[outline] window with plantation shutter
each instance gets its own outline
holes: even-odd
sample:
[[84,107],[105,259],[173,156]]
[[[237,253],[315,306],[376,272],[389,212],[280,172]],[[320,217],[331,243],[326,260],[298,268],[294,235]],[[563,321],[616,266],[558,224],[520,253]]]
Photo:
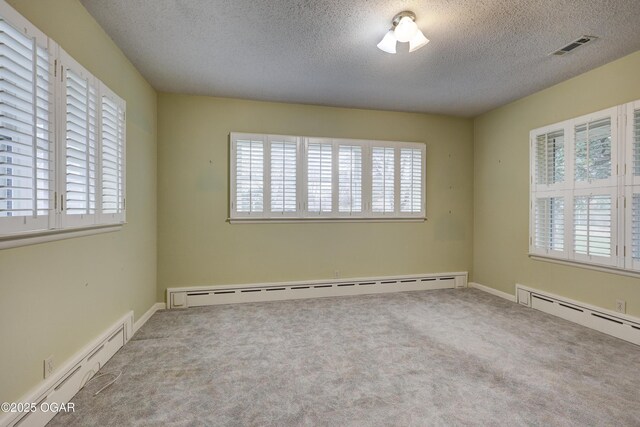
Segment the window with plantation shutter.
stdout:
[[338,166],[339,170],[338,175],[339,176],[338,205],[339,212],[343,214],[360,214],[363,210],[362,186],[363,163],[363,147],[359,145],[348,145],[338,144],[339,155]]
[[111,230],[124,222],[125,202],[125,159],[126,107],[124,101],[93,76],[55,43],[7,4],[0,1],[0,249]]
[[531,182],[530,253],[579,263],[584,266],[593,266],[611,271],[621,270],[640,271],[640,179],[640,101],[636,101],[542,128],[531,132]]
[[574,197],[574,220],[573,224],[574,250],[577,255],[582,255],[590,257],[597,257],[612,258],[614,254],[612,246],[613,236],[614,232],[613,227],[613,218],[612,199],[611,195],[590,195],[588,196],[578,196]]
[[234,152],[235,166],[235,203],[234,208],[235,212],[241,215],[249,215],[264,212],[264,149],[265,143],[264,138],[259,136],[253,137],[249,136],[247,137],[242,137],[234,141],[235,148]]
[[395,209],[395,148],[387,147],[372,147],[372,211],[375,213],[394,213]]
[[125,166],[124,157],[126,149],[125,142],[125,102],[103,87],[101,99],[101,182],[100,186],[101,192],[101,222],[123,220],[126,205],[125,190]]
[[420,143],[413,143],[239,133],[231,132],[230,137],[230,179],[231,201],[230,222],[274,221],[383,220],[423,220],[425,215],[425,174],[426,146]]
[[633,175],[640,178],[640,109],[636,109],[638,110],[633,110],[632,117],[633,117],[632,128],[633,129],[631,141],[632,150],[631,163],[632,167]]
[[97,89],[91,75],[70,59],[65,58],[64,70],[65,110],[65,145],[64,149],[65,173],[65,187],[64,196],[61,200],[61,208],[65,215],[65,226],[73,226],[95,224],[96,214],[97,122]]
[[421,214],[423,205],[422,200],[423,177],[422,170],[422,150],[418,148],[400,148],[400,212],[404,213]]
[[554,252],[563,253],[565,248],[564,242],[565,238],[565,222],[564,218],[565,202],[563,197],[539,197],[535,199],[534,218],[534,237],[533,241],[536,250],[545,253]]
[[298,152],[298,138],[292,137],[269,137],[270,159],[270,196],[271,200],[270,207],[271,212],[284,215],[295,214],[298,209],[298,198],[297,194],[298,188],[297,182]]
[[537,135],[535,142],[535,183],[540,186],[548,186],[564,182],[565,174],[565,156],[564,129]]
[[612,129],[611,118],[605,118],[593,122],[578,124],[575,128],[575,155],[574,166],[575,180],[578,182],[589,182],[607,180],[612,176]]
[[53,89],[51,72],[53,61],[46,38],[34,28],[24,23],[25,31],[17,31],[5,16],[0,16],[0,234],[9,234],[53,228],[52,200],[53,196],[52,132],[53,128]]
[[632,191],[628,200],[629,207],[628,211],[630,220],[628,226],[629,244],[628,255],[630,267],[635,270],[640,270],[640,188],[638,188]]
[[333,210],[333,146],[331,142],[322,142],[321,140],[313,139],[307,145],[307,212],[315,214],[330,214]]

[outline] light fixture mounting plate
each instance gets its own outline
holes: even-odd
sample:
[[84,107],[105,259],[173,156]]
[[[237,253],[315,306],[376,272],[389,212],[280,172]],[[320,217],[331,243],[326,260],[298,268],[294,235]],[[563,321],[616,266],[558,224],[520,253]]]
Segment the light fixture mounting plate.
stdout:
[[404,17],[408,17],[415,21],[416,17],[415,13],[414,13],[410,11],[402,11],[394,16],[392,23],[394,28],[399,24],[400,20]]

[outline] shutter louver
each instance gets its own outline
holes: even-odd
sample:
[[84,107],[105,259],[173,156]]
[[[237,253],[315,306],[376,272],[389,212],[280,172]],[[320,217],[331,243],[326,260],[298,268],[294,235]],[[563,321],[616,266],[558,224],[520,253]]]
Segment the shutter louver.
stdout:
[[631,236],[632,258],[635,261],[640,261],[640,193],[634,193],[632,197],[631,218]]
[[372,147],[372,211],[375,213],[393,213],[395,209],[395,149],[387,147]]
[[536,138],[535,166],[536,184],[543,185],[551,185],[563,182],[565,170],[564,131],[560,130],[546,134],[540,135]]
[[415,148],[402,148],[400,151],[400,212],[405,213],[420,213],[422,210],[422,150]]
[[362,147],[353,145],[339,145],[339,159],[338,163],[339,173],[339,212],[349,214],[362,212]]
[[575,172],[575,180],[579,182],[598,180],[604,180],[611,177],[612,170],[611,119],[606,118],[600,120],[579,125],[575,127],[575,162],[574,166]]
[[236,142],[236,212],[248,214],[263,212],[263,201],[264,193],[263,189],[264,179],[264,144],[262,140],[243,139]]
[[101,174],[102,214],[122,214],[125,208],[124,191],[124,174],[125,134],[126,130],[125,123],[124,106],[107,96],[102,96],[101,111]]
[[592,195],[590,196],[576,196],[574,199],[574,249],[575,253],[589,256],[612,257],[612,197],[608,195]]
[[270,167],[271,179],[271,212],[276,213],[295,213],[297,210],[297,142],[272,140],[270,144],[271,154],[271,163]]
[[633,170],[633,175],[640,178],[640,110],[635,110],[633,116],[633,125],[632,142],[633,146],[632,157],[631,161]]
[[67,68],[66,79],[66,181],[66,204],[65,208],[67,215],[95,215],[96,189],[96,135],[97,129],[96,122],[97,118],[96,105],[97,100],[95,88],[88,79],[83,77],[72,70]]
[[13,223],[15,228],[8,228],[8,232],[49,228],[50,204],[52,193],[51,130],[52,92],[50,77],[51,58],[47,49],[38,44],[36,40],[13,28],[4,18],[0,17],[0,218],[25,218],[18,223]]
[[331,143],[309,143],[307,157],[307,171],[308,211],[312,213],[332,213],[332,164],[333,148]]
[[536,199],[534,216],[535,220],[534,235],[534,244],[536,249],[546,251],[564,251],[564,235],[565,231],[564,210],[564,197],[542,197]]

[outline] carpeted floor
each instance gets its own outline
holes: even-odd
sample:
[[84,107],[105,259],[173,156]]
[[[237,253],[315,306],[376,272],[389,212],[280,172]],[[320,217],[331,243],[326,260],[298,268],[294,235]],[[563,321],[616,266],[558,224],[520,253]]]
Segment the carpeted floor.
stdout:
[[103,382],[90,383],[74,399],[76,413],[58,415],[49,425],[60,426],[189,426],[193,425],[232,426],[352,426],[527,425],[531,426],[640,425],[640,347],[473,289],[424,291],[377,295],[229,305],[157,312],[101,372],[123,371],[122,378],[95,398],[93,394]]

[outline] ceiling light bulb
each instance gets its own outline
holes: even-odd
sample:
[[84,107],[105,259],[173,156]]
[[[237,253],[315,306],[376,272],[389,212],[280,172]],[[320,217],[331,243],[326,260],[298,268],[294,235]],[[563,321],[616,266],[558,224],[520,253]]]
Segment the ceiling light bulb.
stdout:
[[376,46],[381,50],[388,53],[395,54],[396,52],[396,46],[397,42],[396,37],[393,30],[389,30],[385,35],[381,42]]
[[416,24],[412,18],[408,16],[405,16],[401,18],[394,31],[397,41],[404,42],[409,42],[416,34],[419,30]]
[[416,33],[413,38],[409,41],[409,45],[410,45],[409,51],[412,52],[422,47],[428,43],[429,43],[429,41],[419,29],[418,29]]

